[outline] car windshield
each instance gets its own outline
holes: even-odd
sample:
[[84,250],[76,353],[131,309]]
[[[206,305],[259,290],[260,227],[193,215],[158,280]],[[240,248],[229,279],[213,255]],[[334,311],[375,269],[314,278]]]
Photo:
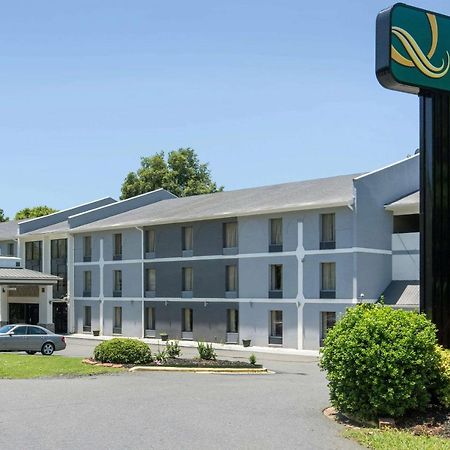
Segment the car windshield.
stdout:
[[6,325],[2,327],[0,327],[0,333],[6,333],[8,332],[13,328],[15,327],[12,325]]

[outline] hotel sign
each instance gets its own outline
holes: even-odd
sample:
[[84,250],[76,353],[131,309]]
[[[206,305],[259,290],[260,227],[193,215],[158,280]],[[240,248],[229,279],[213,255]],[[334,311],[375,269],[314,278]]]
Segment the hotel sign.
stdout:
[[379,13],[376,24],[377,43],[376,54],[376,76],[381,85],[390,89],[416,94],[429,91],[450,92],[450,17],[399,3]]

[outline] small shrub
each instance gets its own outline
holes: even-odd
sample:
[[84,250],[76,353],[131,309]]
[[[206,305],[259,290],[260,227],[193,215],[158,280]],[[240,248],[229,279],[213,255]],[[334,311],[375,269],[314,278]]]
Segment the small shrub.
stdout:
[[175,340],[176,341],[170,341],[166,343],[166,351],[169,358],[175,358],[180,356],[181,354],[181,349],[179,345],[179,342]]
[[127,364],[146,364],[152,361],[151,352],[150,347],[146,344],[135,339],[119,338],[115,338],[104,342],[103,342],[96,346],[94,350],[94,359],[98,361],[106,363]]
[[440,380],[441,360],[436,349],[436,328],[424,315],[377,305],[362,304],[348,309],[346,313],[327,334],[322,352],[321,367],[327,371],[331,402],[338,410],[365,419],[375,419],[379,417],[402,417],[407,411],[424,409],[431,401],[435,389]]
[[217,355],[216,354],[212,344],[207,344],[203,342],[198,342],[198,349],[199,357],[204,360],[216,360]]
[[450,406],[450,351],[446,350],[439,346],[436,346],[436,350],[440,357],[440,379],[436,391],[436,396],[439,403],[448,409]]
[[256,361],[256,356],[253,354],[251,354],[249,358],[249,361],[251,365],[256,365],[257,359]]
[[155,362],[161,364],[165,364],[167,361],[169,357],[169,356],[166,350],[161,350],[163,351],[159,351],[155,354],[154,354],[153,358]]

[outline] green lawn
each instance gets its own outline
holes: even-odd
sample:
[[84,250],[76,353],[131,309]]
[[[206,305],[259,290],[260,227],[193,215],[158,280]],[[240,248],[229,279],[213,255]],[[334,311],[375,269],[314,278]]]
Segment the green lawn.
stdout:
[[362,445],[370,449],[379,450],[450,450],[450,439],[436,437],[418,436],[412,434],[404,431],[392,430],[386,430],[382,431],[377,429],[348,429],[343,432],[345,437],[353,439]]
[[18,354],[0,353],[0,379],[4,378],[11,379],[47,377],[72,376],[91,375],[121,371],[121,369],[93,366],[81,363],[83,358],[66,357],[53,355],[49,356]]

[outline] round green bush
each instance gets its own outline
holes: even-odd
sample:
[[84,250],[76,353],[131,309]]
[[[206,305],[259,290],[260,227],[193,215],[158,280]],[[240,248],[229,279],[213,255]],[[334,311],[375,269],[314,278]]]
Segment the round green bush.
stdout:
[[401,417],[408,411],[425,409],[435,395],[442,378],[442,361],[436,345],[436,327],[424,315],[379,305],[362,304],[348,309],[345,314],[327,334],[321,356],[321,368],[327,371],[331,402],[339,411],[364,419],[372,420],[381,417]]
[[146,344],[135,339],[119,338],[115,338],[103,342],[96,346],[94,350],[94,358],[96,361],[120,364],[146,364],[152,361],[151,352],[150,347]]

